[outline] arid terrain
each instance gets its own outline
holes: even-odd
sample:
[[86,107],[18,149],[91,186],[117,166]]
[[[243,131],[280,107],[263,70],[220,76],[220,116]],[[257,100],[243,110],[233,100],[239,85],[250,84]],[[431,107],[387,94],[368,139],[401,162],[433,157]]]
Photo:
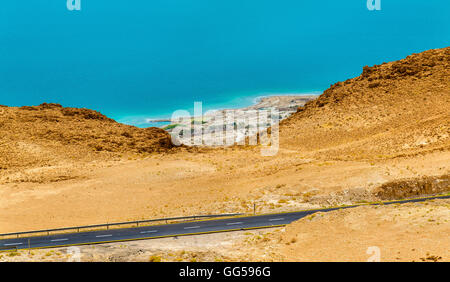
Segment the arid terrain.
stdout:
[[[84,109],[65,108],[54,104],[20,108],[0,107],[0,233],[160,217],[229,212],[253,212],[254,202],[258,213],[285,211],[443,193],[450,191],[450,47],[410,55],[402,60],[364,68],[360,76],[334,84],[315,100],[309,102],[280,124],[280,148],[277,155],[269,157],[262,156],[260,146],[237,146],[222,148],[173,147],[166,132],[157,128],[142,129],[117,123],[99,113]],[[299,260],[365,260],[368,256],[365,252],[368,246],[380,246],[382,260],[418,260],[432,254],[449,261],[449,201],[432,202],[433,210],[428,213],[428,206],[421,204],[406,205],[397,211],[395,206],[383,207],[366,207],[320,215],[312,220],[302,219],[262,243],[244,242],[244,246],[260,249],[267,244],[276,249],[275,255],[225,256],[221,259],[240,260],[252,259]],[[433,221],[422,221],[409,230],[411,224],[417,223],[408,213],[429,216]],[[333,234],[336,238],[321,238],[341,226],[340,222],[348,223],[348,228]],[[392,238],[409,243],[397,249]],[[347,244],[325,245],[334,241],[352,240]],[[441,245],[431,243],[436,238],[442,239]],[[315,248],[322,242],[323,248]]]

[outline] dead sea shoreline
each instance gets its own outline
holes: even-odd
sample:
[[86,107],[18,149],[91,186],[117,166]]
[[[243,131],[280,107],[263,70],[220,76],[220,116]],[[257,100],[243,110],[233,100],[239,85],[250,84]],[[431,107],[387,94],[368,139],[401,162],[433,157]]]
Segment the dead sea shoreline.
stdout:
[[[271,108],[275,108],[281,111],[290,111],[295,112],[298,107],[303,105],[310,100],[316,99],[320,94],[296,94],[284,95],[276,94],[274,95],[264,95],[256,97],[253,104],[249,106],[242,107],[236,108],[228,108],[216,109],[211,111],[207,114],[208,116],[211,112],[215,113],[223,111],[245,111],[263,109]],[[173,121],[169,118],[156,118],[154,119],[148,119],[147,122],[151,123],[167,122],[170,123],[160,127],[163,128],[169,126]]]

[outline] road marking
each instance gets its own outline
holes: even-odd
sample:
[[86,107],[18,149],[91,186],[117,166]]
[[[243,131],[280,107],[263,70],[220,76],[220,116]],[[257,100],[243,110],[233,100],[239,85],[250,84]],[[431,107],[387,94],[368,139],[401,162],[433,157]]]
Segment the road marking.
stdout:
[[139,232],[143,234],[146,233],[153,233],[159,231],[157,230],[150,230],[149,231],[145,231]]
[[269,219],[269,221],[275,221],[284,220],[284,218],[272,218],[274,219]]
[[242,222],[235,222],[231,223],[227,223],[227,225],[236,225],[244,223]]
[[9,246],[16,245],[20,245],[24,243],[7,243],[9,244],[4,244],[4,246]]
[[111,234],[107,234],[109,235],[99,235],[95,236],[98,238],[103,237],[109,237],[113,235]]
[[63,241],[70,240],[68,238],[64,238],[62,239],[56,239],[50,240],[53,242]]
[[200,226],[193,226],[189,227],[185,227],[184,229],[191,229],[200,228]]

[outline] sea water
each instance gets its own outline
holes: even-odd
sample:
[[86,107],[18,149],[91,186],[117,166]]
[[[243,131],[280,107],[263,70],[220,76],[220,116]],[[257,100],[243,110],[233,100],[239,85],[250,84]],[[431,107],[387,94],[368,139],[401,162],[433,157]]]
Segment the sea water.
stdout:
[[438,0],[419,1],[381,0],[381,10],[368,10],[366,1],[235,0],[109,0],[81,1],[81,10],[68,10],[65,0],[13,1],[0,2],[0,104],[12,106],[34,105],[46,102],[60,103],[64,106],[83,107],[97,110],[121,122],[143,127],[152,125],[147,120],[154,118],[169,118],[173,111],[181,109],[191,110],[196,101],[202,102],[205,110],[216,108],[233,108],[250,105],[257,96],[293,93],[320,93],[334,83],[360,74],[363,66],[400,59],[412,53],[449,46],[450,40],[449,2]]

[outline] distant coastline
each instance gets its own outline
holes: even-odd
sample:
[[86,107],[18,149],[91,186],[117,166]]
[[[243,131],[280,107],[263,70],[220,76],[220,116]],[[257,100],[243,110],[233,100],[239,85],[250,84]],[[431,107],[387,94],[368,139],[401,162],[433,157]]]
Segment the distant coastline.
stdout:
[[[266,129],[275,123],[287,118],[298,110],[298,108],[304,105],[309,101],[316,99],[318,95],[271,95],[269,96],[261,96],[254,100],[256,103],[246,107],[210,110],[206,112],[203,112],[202,116],[186,116],[168,123],[160,127],[170,133],[181,144],[188,145],[192,145],[192,138],[197,136],[203,140],[195,145],[219,144],[223,144],[223,136],[233,136],[237,143],[254,134],[254,130],[262,131]],[[237,125],[241,126],[241,130],[236,131]],[[194,130],[196,120],[197,120],[197,130]],[[221,135],[216,133],[221,131]],[[202,129],[200,131],[198,126]]]
[[[314,92],[300,93],[284,93],[264,94],[256,96],[245,96],[235,100],[245,100],[245,103],[240,103],[236,102],[236,104],[225,107],[220,107],[208,110],[212,111],[235,110],[250,110],[254,109],[275,107],[285,109],[290,107],[294,108],[302,104],[308,100],[314,99],[322,93],[321,91],[312,91]],[[141,117],[141,124],[137,124],[129,123],[129,124],[141,127],[165,127],[171,123],[171,117],[161,117],[149,118]]]

